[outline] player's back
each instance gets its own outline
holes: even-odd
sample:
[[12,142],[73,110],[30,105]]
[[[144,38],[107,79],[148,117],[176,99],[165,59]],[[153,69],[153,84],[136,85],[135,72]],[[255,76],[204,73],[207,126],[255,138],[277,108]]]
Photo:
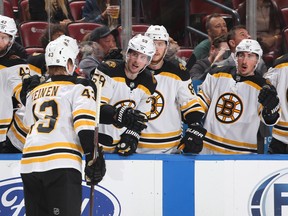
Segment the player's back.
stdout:
[[[37,87],[31,91],[26,104],[26,110],[24,119],[24,123],[29,126],[32,126],[30,132],[27,137],[23,152],[22,164],[25,164],[23,172],[31,171],[37,171],[37,167],[41,167],[41,170],[49,170],[54,168],[71,167],[81,170],[81,161],[83,151],[78,138],[77,133],[81,130],[90,129],[95,127],[95,113],[96,106],[94,89],[90,86],[80,81],[81,79],[70,76],[55,76],[49,81]],[[34,163],[35,159],[38,162]]]

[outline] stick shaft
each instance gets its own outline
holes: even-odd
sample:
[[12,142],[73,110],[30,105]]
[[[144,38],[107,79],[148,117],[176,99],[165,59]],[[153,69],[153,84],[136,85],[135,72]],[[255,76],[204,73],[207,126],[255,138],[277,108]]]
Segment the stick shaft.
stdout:
[[[100,113],[101,99],[102,83],[99,81],[101,80],[97,80],[95,84],[96,84],[97,89],[96,106],[95,126],[94,139],[94,146],[93,159],[93,163],[95,163],[97,159],[98,155],[98,149],[99,143],[98,139],[99,133],[99,129]],[[93,216],[94,202],[94,191],[95,189],[94,184],[91,183],[90,192],[90,207],[89,216]]]

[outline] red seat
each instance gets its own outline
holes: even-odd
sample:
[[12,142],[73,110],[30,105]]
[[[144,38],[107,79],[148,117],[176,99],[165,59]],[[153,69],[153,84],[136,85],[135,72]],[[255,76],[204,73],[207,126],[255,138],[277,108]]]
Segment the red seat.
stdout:
[[19,25],[19,31],[21,39],[22,44],[25,48],[30,47],[42,47],[42,45],[39,39],[41,39],[40,38],[47,27],[48,26],[48,22],[40,21],[30,21],[28,22],[24,22]]
[[20,3],[20,7],[19,14],[20,22],[26,21],[30,20],[29,5],[29,0],[22,0]]
[[4,15],[12,18],[15,19],[15,18],[12,5],[10,1],[8,0],[3,0]]
[[29,47],[24,49],[26,50],[26,51],[28,55],[32,55],[34,53],[45,53],[45,49],[41,47]]
[[79,0],[75,1],[73,1],[69,3],[70,10],[73,17],[74,21],[78,21],[82,19],[82,10],[85,4],[85,1]]
[[279,8],[282,9],[280,8],[288,7],[288,1],[286,0],[274,0]]
[[176,54],[178,57],[183,58],[186,60],[188,60],[192,54],[193,53],[193,49],[187,48],[181,48]]
[[10,1],[12,5],[13,10],[14,12],[18,12],[18,8],[19,10],[18,5],[18,0],[10,0]]
[[288,7],[284,7],[286,8],[281,8],[280,10],[283,21],[283,25],[284,27],[288,26]]
[[100,24],[95,23],[81,22],[72,22],[67,25],[67,29],[69,36],[75,39],[79,42],[81,42],[86,34],[87,34],[94,30],[95,28],[103,26]]
[[[208,3],[207,3],[203,1],[195,0],[190,0],[190,15],[194,14],[198,14],[205,15],[215,13],[223,13],[224,11],[220,8]],[[214,0],[219,3],[224,4],[224,0]]]
[[[141,24],[134,24],[131,26],[132,30],[132,37],[136,35],[136,34],[140,34],[144,35],[144,34],[149,27],[151,25]],[[119,41],[121,46],[122,46],[121,42],[121,38],[122,26],[120,26],[118,27],[119,37]]]
[[283,33],[284,41],[286,48],[285,52],[286,51],[287,53],[288,49],[288,25],[287,27],[283,29]]
[[234,10],[236,10],[240,4],[244,2],[246,0],[232,0],[232,6]]

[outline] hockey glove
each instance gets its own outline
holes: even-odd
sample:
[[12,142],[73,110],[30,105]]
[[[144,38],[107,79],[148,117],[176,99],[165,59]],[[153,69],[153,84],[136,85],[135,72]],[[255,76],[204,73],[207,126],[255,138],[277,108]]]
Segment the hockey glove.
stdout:
[[26,98],[27,94],[40,84],[40,77],[37,75],[29,76],[31,75],[25,75],[24,77],[23,75],[22,88],[20,93],[20,97],[21,101],[23,104],[24,106],[26,103]]
[[267,123],[269,122],[273,122],[273,120],[277,119],[279,115],[278,110],[279,112],[280,106],[280,104],[276,89],[273,85],[264,85],[260,91],[258,98],[258,102],[262,104],[263,106],[262,116]]
[[131,130],[126,130],[121,136],[121,138],[118,144],[116,145],[115,152],[122,156],[127,156],[131,155],[136,152],[137,146],[138,146],[138,142],[140,138],[140,136],[138,133]]
[[104,156],[102,149],[102,147],[99,147],[98,152],[98,156],[95,162],[93,159],[93,155],[92,153],[86,154],[86,160],[85,173],[85,177],[87,185],[91,185],[91,184],[95,185],[99,183],[103,178],[106,172],[106,166]]
[[139,133],[148,126],[144,123],[148,122],[148,118],[145,114],[138,110],[134,110],[134,109],[128,106],[121,106],[123,107],[119,107],[116,111],[116,124],[114,124],[118,127],[124,127],[124,126],[133,131],[135,131]]
[[206,134],[207,130],[200,125],[198,124],[192,124],[194,125],[190,125],[188,129],[186,131],[185,136],[181,139],[180,143],[177,148],[185,153],[195,153],[197,154],[201,152],[203,148],[203,141],[204,137]]

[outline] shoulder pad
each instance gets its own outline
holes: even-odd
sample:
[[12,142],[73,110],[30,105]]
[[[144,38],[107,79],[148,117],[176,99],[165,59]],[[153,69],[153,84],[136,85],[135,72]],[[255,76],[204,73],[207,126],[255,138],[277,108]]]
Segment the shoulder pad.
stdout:
[[217,66],[212,66],[209,72],[211,74],[222,73],[227,73],[231,74],[232,71],[236,70],[236,67],[234,66],[226,66],[221,65]]
[[284,54],[286,55],[283,55],[275,59],[273,65],[274,68],[282,68],[280,67],[288,66],[288,54]]
[[108,67],[113,68],[117,67],[117,65],[118,65],[124,60],[108,60],[103,63],[106,64]]

